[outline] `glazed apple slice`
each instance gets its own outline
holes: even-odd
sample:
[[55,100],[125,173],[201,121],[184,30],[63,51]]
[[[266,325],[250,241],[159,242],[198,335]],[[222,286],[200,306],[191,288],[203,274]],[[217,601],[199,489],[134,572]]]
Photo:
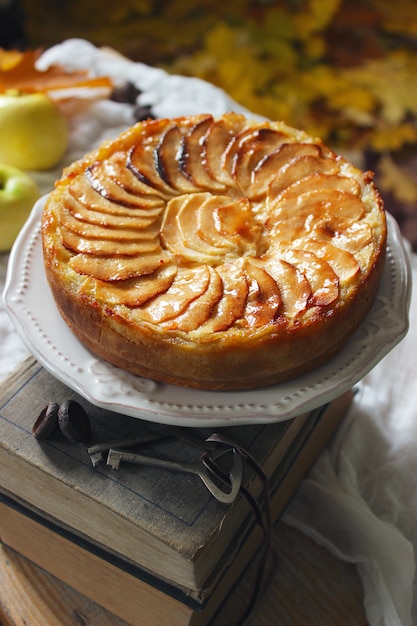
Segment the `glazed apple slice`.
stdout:
[[270,231],[270,235],[273,240],[277,242],[287,242],[291,243],[296,240],[302,239],[304,237],[309,236],[305,226],[306,218],[305,216],[295,216],[287,220],[274,217],[268,218],[266,226]]
[[143,209],[149,207],[160,206],[163,200],[157,196],[150,196],[150,201],[146,202],[143,196],[132,193],[121,186],[110,177],[105,175],[106,166],[101,162],[96,162],[89,167],[86,171],[86,175],[93,189],[105,198],[119,205],[137,209]]
[[177,125],[173,125],[164,132],[155,151],[156,168],[159,175],[169,186],[181,193],[191,193],[199,191],[198,187],[188,178],[181,172],[180,163],[183,136]]
[[159,174],[155,156],[155,152],[153,146],[143,145],[136,145],[129,151],[127,162],[127,167],[139,180],[155,190],[155,192],[160,193],[163,197],[168,198],[175,194],[175,190],[164,181]]
[[161,226],[161,240],[164,246],[178,259],[200,263],[205,263],[210,265],[222,263],[223,258],[223,253],[221,249],[210,245],[202,240],[197,233],[196,212],[200,203],[200,194],[194,194],[184,197],[180,197],[174,198],[168,203]]
[[244,192],[250,191],[252,180],[252,174],[260,162],[269,154],[278,148],[287,138],[285,134],[278,130],[266,128],[258,128],[251,135],[243,139],[236,147],[236,153],[233,160],[233,164],[232,173],[238,184]]
[[[293,243],[299,240],[308,239],[316,240],[331,243],[340,248],[344,248],[344,242],[346,239],[343,234],[348,231],[356,221],[350,217],[331,215],[325,213],[321,214],[317,211],[318,207],[312,207],[312,212],[289,217],[285,212],[282,217],[268,220],[268,224],[272,226],[271,235],[276,241]],[[349,252],[355,253],[352,243],[346,242],[349,247]],[[361,231],[365,237],[369,231],[366,229]]]
[[209,285],[211,276],[208,267],[204,265],[196,268],[179,268],[174,280],[166,292],[153,299],[149,304],[145,304],[139,311],[140,318],[151,323],[161,323],[175,318],[185,311],[195,299],[205,293]]
[[143,241],[156,238],[159,233],[159,229],[156,224],[151,228],[144,229],[142,228],[124,228],[111,226],[107,224],[100,225],[79,220],[73,217],[66,207],[62,207],[58,219],[61,225],[81,237],[93,239],[111,240],[115,240],[128,243],[130,242],[134,243],[139,241]]
[[204,293],[190,303],[184,312],[172,319],[161,324],[164,328],[188,332],[194,331],[200,327],[209,319],[213,309],[222,297],[223,293],[223,286],[221,278],[215,269],[207,266],[210,276],[210,280],[207,288]]
[[158,222],[159,216],[161,209],[149,211],[143,213],[128,215],[113,214],[89,209],[70,194],[67,187],[63,193],[63,205],[74,218],[81,221],[112,228],[132,228],[138,230],[149,228],[152,224]]
[[252,175],[259,163],[269,154],[275,150],[283,143],[285,136],[283,133],[274,129],[267,129],[255,126],[253,126],[237,133],[233,139],[227,146],[222,156],[221,164],[224,170],[230,173],[236,184],[237,183],[243,193],[248,193],[251,185]]
[[225,252],[235,249],[236,245],[229,237],[226,237],[222,231],[222,223],[221,212],[231,213],[235,211],[234,203],[230,204],[230,199],[226,196],[213,196],[209,193],[202,195],[202,200],[196,212],[196,232],[200,238],[209,244],[221,249]]
[[247,254],[255,254],[257,247],[261,229],[255,222],[251,204],[247,198],[241,198],[236,201],[216,206],[213,211],[213,217],[216,229],[221,237],[225,238],[233,243],[237,249],[241,248],[245,249]]
[[312,190],[317,191],[321,189],[338,189],[355,195],[359,195],[360,191],[359,183],[353,178],[338,175],[339,171],[339,165],[335,160],[307,155],[308,156],[298,157],[294,159],[281,169],[280,174],[272,180],[268,188],[268,195],[275,198],[277,202],[281,197],[284,198],[292,196],[297,196]]
[[205,137],[213,122],[213,116],[207,115],[192,127],[188,133],[182,138],[179,156],[179,167],[182,173],[198,188],[214,191],[221,191],[225,189],[225,185],[212,177],[206,163]]
[[312,292],[309,284],[303,273],[289,263],[283,260],[278,258],[274,255],[264,257],[264,267],[277,283],[283,303],[282,312],[289,319],[295,320],[307,310],[309,300]]
[[258,327],[270,324],[274,321],[282,304],[282,300],[279,287],[273,277],[264,269],[246,257],[243,262],[243,267],[248,283],[248,294],[244,314],[245,322],[251,327]]
[[149,253],[128,257],[110,257],[87,254],[77,254],[69,260],[69,266],[78,273],[93,277],[103,281],[117,281],[124,280],[138,276],[147,275],[151,274],[171,261],[171,256],[161,249],[154,253]]
[[245,117],[238,115],[230,115],[227,121],[223,119],[215,120],[206,133],[203,144],[204,148],[206,166],[212,178],[227,186],[235,186],[235,181],[230,171],[225,170],[223,165],[224,155],[231,141],[233,141],[236,134],[245,127]]
[[141,216],[145,217],[157,215],[161,212],[162,205],[158,205],[150,207],[138,208],[127,207],[110,201],[102,196],[93,189],[86,176],[80,175],[73,179],[67,188],[69,193],[81,204],[91,211],[96,211],[112,215],[127,216]]
[[290,162],[301,157],[309,156],[318,157],[322,154],[319,146],[315,144],[295,142],[297,143],[284,143],[278,147],[275,151],[267,155],[261,160],[253,171],[251,179],[251,183],[247,190],[249,197],[255,199],[265,195],[272,180],[282,180],[283,187],[287,187],[290,183],[283,172]]
[[218,266],[216,270],[222,281],[222,297],[214,308],[210,318],[204,326],[204,332],[217,332],[225,330],[243,317],[249,290],[246,276],[242,269],[231,263]]
[[128,166],[128,159],[125,153],[116,152],[107,159],[101,162],[101,167],[103,172],[103,176],[106,176],[129,193],[140,196],[142,205],[148,207],[161,204],[166,195],[159,190],[146,184],[137,177]]
[[152,215],[144,217],[140,215],[136,216],[115,215],[98,211],[90,210],[76,200],[68,193],[64,191],[64,201],[60,212],[62,220],[74,221],[74,220],[89,224],[93,226],[100,226],[111,231],[111,229],[133,230],[137,232],[153,229],[159,220],[159,216],[153,217]]
[[293,241],[305,237],[326,241],[330,241],[336,236],[360,220],[365,211],[364,205],[361,198],[357,196],[357,182],[337,176],[316,175],[312,178],[317,178],[318,185],[306,185],[308,190],[301,193],[304,187],[303,181],[293,184],[277,196],[268,198],[268,205],[270,216],[266,224],[272,229],[273,237],[283,241]]
[[352,253],[337,247],[331,243],[312,240],[304,239],[303,244],[303,248],[308,251],[313,252],[316,256],[325,260],[332,268],[337,275],[341,286],[349,284],[360,274],[360,267]]
[[160,247],[158,238],[131,241],[112,239],[101,239],[82,237],[61,224],[60,229],[63,245],[68,249],[74,252],[103,256],[134,256],[158,251]]
[[216,264],[222,262],[224,253],[224,248],[208,242],[202,235],[201,231],[198,227],[198,218],[201,208],[201,201],[200,194],[194,194],[187,197],[187,202],[181,205],[178,211],[176,220],[179,233],[184,247],[192,248],[197,254],[197,258],[204,259]]
[[189,251],[188,248],[184,248],[184,244],[178,227],[177,218],[178,212],[182,205],[183,204],[174,198],[168,203],[164,213],[160,231],[161,245],[173,255],[178,262],[182,262],[188,258],[188,251],[193,255],[193,250]]
[[354,195],[348,192],[341,191],[337,189],[314,189],[297,197],[295,212],[294,198],[290,197],[289,198],[281,197],[276,200],[270,200],[268,204],[272,214],[272,220],[289,221],[301,221],[304,225],[308,219],[310,223],[323,221],[335,224],[339,222],[345,229],[348,222],[352,223],[360,220],[366,210],[361,199]]
[[309,301],[309,306],[327,306],[336,301],[339,296],[339,280],[337,275],[328,262],[322,258],[309,251],[296,249],[290,249],[286,248],[278,253],[281,259],[294,266],[304,274],[310,286],[312,292]]
[[[157,270],[150,275],[139,276],[120,281],[106,282],[102,281],[98,281],[95,286],[94,293],[95,298],[105,304],[113,304],[111,305],[123,304],[131,308],[139,307],[160,294],[165,293],[172,283],[177,272],[177,267],[171,263]],[[86,290],[88,293],[88,285]]]
[[139,132],[137,139],[129,151],[126,162],[127,168],[144,184],[154,189],[156,193],[162,194],[165,197],[170,197],[174,192],[172,188],[159,176],[156,155],[156,149],[163,135],[174,123],[168,119],[152,120],[146,124],[143,132]]
[[241,132],[238,132],[228,144],[221,157],[221,163],[222,167],[228,174],[232,180],[236,181],[236,163],[240,152],[246,152],[246,146],[257,140],[259,133],[259,128],[255,127],[244,128]]
[[168,198],[175,194],[175,190],[160,176],[156,155],[156,147],[151,143],[146,143],[142,144],[138,144],[132,147],[128,154],[127,161],[127,167],[141,182],[154,189],[156,193],[163,195],[163,197]]
[[313,174],[327,174],[331,175],[337,173],[339,168],[336,162],[331,159],[325,159],[319,156],[308,154],[297,156],[283,166],[276,177],[272,178],[267,190],[268,196],[279,198],[281,194],[290,189],[292,191],[294,185],[298,183]]
[[343,230],[342,230],[333,234],[332,243],[339,248],[341,248],[353,254],[359,253],[372,242],[372,230],[369,224],[365,222],[361,222],[359,223],[352,223]]

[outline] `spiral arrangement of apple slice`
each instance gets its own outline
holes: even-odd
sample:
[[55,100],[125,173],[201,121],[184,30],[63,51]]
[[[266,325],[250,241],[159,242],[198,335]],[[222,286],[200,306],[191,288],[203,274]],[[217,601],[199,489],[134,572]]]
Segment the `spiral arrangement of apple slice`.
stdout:
[[91,163],[85,170],[72,177],[64,191],[64,202],[58,218],[63,245],[71,254],[70,265],[76,272],[96,278],[95,297],[106,303],[126,306],[131,317],[167,330],[213,333],[235,327],[240,331],[293,321],[313,308],[335,305],[343,289],[361,278],[363,251],[373,239],[372,226],[366,219],[367,207],[363,200],[363,179],[352,174],[344,161],[322,145],[300,133],[288,133],[280,125],[250,122],[243,116],[232,113],[218,118],[207,115],[144,122],[132,134],[131,144]]

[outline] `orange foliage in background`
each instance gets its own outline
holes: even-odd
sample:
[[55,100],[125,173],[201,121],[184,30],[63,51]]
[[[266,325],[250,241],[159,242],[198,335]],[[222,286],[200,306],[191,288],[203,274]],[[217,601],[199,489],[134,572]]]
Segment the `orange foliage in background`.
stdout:
[[274,119],[283,119],[294,126],[301,127],[336,145],[359,149],[369,146],[376,150],[395,149],[417,141],[417,84],[415,80],[417,69],[417,14],[413,0],[398,0],[394,3],[369,0],[296,0],[284,2],[267,0],[201,0],[191,4],[188,0],[122,0],[107,5],[100,0],[73,0],[68,3],[57,3],[53,0],[42,0],[32,3],[26,0],[27,29],[33,45],[50,45],[69,37],[84,37],[97,44],[113,46],[134,60],[161,66],[172,72],[199,76],[225,89],[230,95],[253,111]]
[[26,25],[31,46],[48,46],[71,37],[82,37],[97,45],[111,46],[134,60],[161,67],[169,72],[200,77],[222,88],[248,109],[272,119],[280,119],[321,138],[336,149],[347,154],[373,155],[372,167],[376,170],[380,187],[399,201],[417,204],[417,183],[415,169],[402,168],[402,155],[417,154],[417,13],[414,0],[397,0],[393,2],[374,0],[197,0],[121,0],[116,3],[104,3],[100,0],[73,0],[59,4],[54,0],[22,1],[28,18]]

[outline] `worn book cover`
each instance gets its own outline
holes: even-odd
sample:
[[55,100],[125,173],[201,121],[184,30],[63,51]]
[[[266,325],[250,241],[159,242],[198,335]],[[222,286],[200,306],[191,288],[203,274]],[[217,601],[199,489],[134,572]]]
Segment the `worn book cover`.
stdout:
[[[136,580],[187,606],[186,613],[200,612],[217,589],[228,587],[221,582],[227,571],[234,570],[231,582],[246,565],[262,540],[262,534],[245,499],[240,497],[231,505],[225,505],[214,499],[198,476],[126,464],[115,471],[102,463],[93,468],[86,445],[70,443],[58,435],[41,443],[33,437],[31,430],[36,417],[49,400],[60,402],[72,398],[79,400],[90,414],[94,441],[117,439],[139,429],[145,434],[163,427],[120,415],[92,406],[54,378],[30,357],[3,385],[0,391],[0,416],[2,427],[0,450],[0,483],[4,504],[20,518],[40,526],[74,546],[125,571]],[[222,433],[250,452],[263,468],[271,482],[274,520],[344,414],[349,398],[345,398],[331,411],[319,410],[281,423],[221,429]],[[150,450],[165,457],[189,460],[202,453],[181,440],[168,438],[157,444],[158,450]],[[244,484],[256,496],[262,499],[262,487],[251,468],[245,467]],[[212,433],[206,429],[193,429],[193,434],[203,440]]]

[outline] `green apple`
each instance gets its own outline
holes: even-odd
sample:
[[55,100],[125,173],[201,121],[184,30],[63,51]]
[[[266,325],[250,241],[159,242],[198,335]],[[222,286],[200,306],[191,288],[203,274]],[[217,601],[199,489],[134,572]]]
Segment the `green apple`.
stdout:
[[0,161],[4,162],[24,170],[47,170],[57,165],[65,153],[68,142],[68,131],[67,122],[64,116],[52,100],[46,95],[42,93],[33,93],[27,94],[12,90],[0,94]]
[[32,178],[25,172],[8,164],[0,163],[0,252],[8,251],[12,246],[16,237],[26,220],[33,206],[40,196],[40,192],[38,187]]

